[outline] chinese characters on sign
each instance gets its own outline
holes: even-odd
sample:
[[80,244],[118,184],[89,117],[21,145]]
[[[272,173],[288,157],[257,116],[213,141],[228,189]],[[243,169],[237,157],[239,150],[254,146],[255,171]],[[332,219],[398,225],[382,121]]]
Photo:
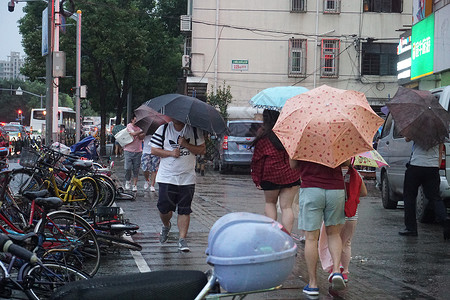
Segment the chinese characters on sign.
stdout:
[[248,71],[249,69],[249,64],[248,60],[232,60],[232,62],[231,67],[232,71]]

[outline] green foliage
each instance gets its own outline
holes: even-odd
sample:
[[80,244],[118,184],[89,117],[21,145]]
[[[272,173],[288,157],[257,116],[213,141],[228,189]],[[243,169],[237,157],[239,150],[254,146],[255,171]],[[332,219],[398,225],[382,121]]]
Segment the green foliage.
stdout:
[[230,90],[231,88],[228,84],[227,86],[224,80],[223,86],[218,86],[217,89],[216,94],[214,94],[214,86],[212,86],[210,93],[207,94],[207,103],[219,109],[220,112],[223,118],[226,119],[228,118],[227,108],[229,103],[231,103],[232,99],[232,95]]

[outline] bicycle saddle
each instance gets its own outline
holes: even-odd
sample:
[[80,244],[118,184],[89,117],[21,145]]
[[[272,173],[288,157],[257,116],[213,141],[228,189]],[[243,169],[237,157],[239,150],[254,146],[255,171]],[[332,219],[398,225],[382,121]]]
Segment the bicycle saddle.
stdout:
[[48,191],[46,190],[42,190],[38,191],[26,191],[23,193],[23,197],[24,196],[30,200],[33,200],[37,198],[45,197],[48,193]]
[[57,197],[49,197],[47,198],[36,198],[35,201],[36,204],[44,208],[44,210],[58,209],[58,208],[62,206],[63,202],[62,199],[61,199]]
[[87,170],[91,168],[92,166],[92,161],[87,161],[79,160],[75,162],[72,165],[75,169],[80,170]]

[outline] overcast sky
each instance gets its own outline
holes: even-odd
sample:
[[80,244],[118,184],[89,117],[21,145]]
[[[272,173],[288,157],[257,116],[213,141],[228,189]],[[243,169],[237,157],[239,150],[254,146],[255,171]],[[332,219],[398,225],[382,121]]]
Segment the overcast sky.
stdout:
[[16,3],[14,12],[9,12],[7,6],[8,0],[0,0],[0,60],[5,60],[12,50],[13,51],[20,52],[22,56],[25,54],[23,48],[21,44],[21,36],[19,33],[18,25],[17,21],[25,15],[22,10],[25,5],[25,2]]

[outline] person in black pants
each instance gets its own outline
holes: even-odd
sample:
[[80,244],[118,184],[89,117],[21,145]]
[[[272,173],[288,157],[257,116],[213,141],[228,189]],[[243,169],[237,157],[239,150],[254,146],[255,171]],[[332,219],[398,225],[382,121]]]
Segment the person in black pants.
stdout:
[[[425,149],[414,142],[410,161],[407,165],[407,169],[405,173],[403,195],[404,199],[405,229],[398,233],[403,236],[417,236],[416,205],[416,198],[418,194],[418,188],[422,185],[425,196],[429,201],[429,205],[433,205],[436,219],[438,222],[444,226],[444,239],[450,238],[450,233],[449,228],[450,224],[447,218],[447,214],[445,205],[439,194],[440,179],[439,170],[443,148],[442,144],[434,146],[429,149]],[[410,139],[405,138],[407,142]]]

